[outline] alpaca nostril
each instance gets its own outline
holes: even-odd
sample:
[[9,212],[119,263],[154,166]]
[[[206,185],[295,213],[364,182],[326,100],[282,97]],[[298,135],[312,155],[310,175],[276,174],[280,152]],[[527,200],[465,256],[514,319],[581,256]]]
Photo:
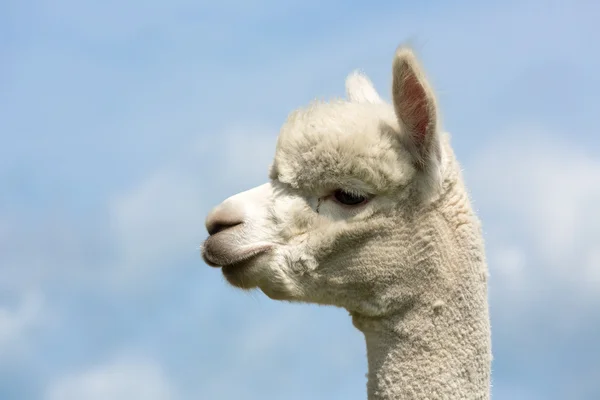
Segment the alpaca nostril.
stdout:
[[220,232],[234,227],[243,223],[243,215],[236,209],[232,209],[227,203],[214,209],[209,215],[206,220],[206,228],[209,234],[210,235],[214,235]]
[[242,224],[241,220],[237,222],[227,221],[211,221],[211,222],[207,224],[207,230],[209,234],[210,235],[214,235],[222,231],[236,226]]
[[230,198],[213,209],[206,218],[205,225],[209,235],[214,235],[220,232],[234,227],[243,223],[245,219],[244,207],[231,200]]

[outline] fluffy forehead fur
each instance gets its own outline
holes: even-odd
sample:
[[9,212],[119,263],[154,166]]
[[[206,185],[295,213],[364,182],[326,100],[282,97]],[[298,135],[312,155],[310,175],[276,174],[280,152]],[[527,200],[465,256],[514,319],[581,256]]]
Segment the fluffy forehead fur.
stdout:
[[275,158],[270,173],[271,179],[276,179],[306,193],[321,195],[328,191],[343,188],[373,194],[378,194],[394,191],[406,185],[415,172],[408,153],[397,136],[401,129],[392,107],[384,103],[356,103],[340,100],[329,103],[316,102],[291,114],[281,130],[277,146]]

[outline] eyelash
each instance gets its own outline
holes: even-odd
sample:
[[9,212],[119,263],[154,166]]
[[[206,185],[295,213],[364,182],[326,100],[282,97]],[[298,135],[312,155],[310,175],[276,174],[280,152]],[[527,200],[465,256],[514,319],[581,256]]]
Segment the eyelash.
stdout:
[[[348,209],[355,209],[368,203],[373,197],[369,195],[365,195],[341,189],[337,189],[332,192],[328,195],[317,199],[316,212],[318,213],[320,212],[320,208],[324,201],[330,199],[339,206]],[[345,196],[352,197],[359,201],[354,203],[350,202],[343,202],[348,199],[344,199]]]
[[368,196],[353,193],[340,189],[338,189],[332,193],[331,197],[338,203],[348,207],[353,207],[362,205],[369,201]]

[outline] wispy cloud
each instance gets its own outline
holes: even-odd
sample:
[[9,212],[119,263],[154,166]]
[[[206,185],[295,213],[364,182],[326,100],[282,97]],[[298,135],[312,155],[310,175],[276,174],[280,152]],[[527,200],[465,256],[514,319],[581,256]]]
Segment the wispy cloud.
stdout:
[[[582,399],[594,398],[600,392],[600,387],[589,382],[586,371],[598,364],[593,354],[600,348],[592,343],[581,346],[600,327],[600,320],[594,311],[600,304],[598,272],[600,264],[596,258],[600,241],[600,217],[596,205],[600,199],[600,160],[595,154],[571,141],[568,135],[557,134],[550,129],[521,125],[500,133],[466,165],[477,207],[483,215],[490,270],[490,294],[496,359],[495,376],[500,398],[513,398],[504,392],[514,385],[523,398],[568,398],[576,389]],[[562,374],[566,364],[573,373],[554,383],[549,377]],[[532,390],[531,380],[544,382],[545,388]],[[534,368],[536,373],[521,375]]]
[[93,367],[87,370],[75,372],[60,378],[49,386],[45,395],[45,400],[78,400],[82,399],[95,400],[113,399],[118,400],[129,400],[134,398],[152,400],[172,400],[177,398],[165,374],[157,363],[147,359],[127,359],[123,358]]
[[[590,152],[566,140],[564,135],[557,136],[544,130],[523,126],[501,134],[479,153],[473,162],[470,175],[479,204],[490,217],[487,229],[491,240],[497,240],[514,249],[510,268],[517,273],[525,274],[527,281],[520,283],[529,297],[535,289],[545,292],[556,289],[548,287],[549,281],[561,287],[563,291],[569,288],[573,295],[587,302],[593,299],[600,302],[597,268],[591,266],[600,247],[600,213],[596,205],[600,200],[600,159]],[[493,265],[500,275],[506,273],[503,265]],[[523,256],[516,255],[519,251],[528,256],[530,265],[525,265]]]
[[45,314],[43,297],[39,292],[31,290],[23,293],[17,304],[12,307],[6,306],[0,307],[0,356],[2,364],[7,362],[24,350],[22,346],[26,345],[28,336],[37,328],[47,321],[50,316]]

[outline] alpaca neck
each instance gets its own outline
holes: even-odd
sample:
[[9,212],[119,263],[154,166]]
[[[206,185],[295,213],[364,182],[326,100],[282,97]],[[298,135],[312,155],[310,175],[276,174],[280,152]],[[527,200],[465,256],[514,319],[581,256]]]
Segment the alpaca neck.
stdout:
[[468,315],[459,315],[450,308],[444,310],[445,305],[435,303],[432,307],[416,307],[399,315],[388,318],[376,320],[353,315],[353,323],[365,334],[368,360],[368,382],[367,387],[369,400],[416,399],[489,400],[490,374],[489,332],[484,312],[480,321],[464,321],[456,318],[468,318]]
[[386,294],[387,315],[377,317],[368,317],[353,313],[353,324],[365,334],[369,369],[367,389],[369,400],[389,400],[394,399],[411,400],[436,399],[459,400],[489,400],[491,375],[491,340],[487,294],[487,268],[479,223],[471,208],[467,193],[457,171],[446,185],[446,192],[433,207],[435,211],[421,214],[421,219],[413,223],[417,226],[411,234],[422,239],[414,242],[414,248],[405,250],[401,258],[405,261],[396,268],[403,271],[397,287]]

